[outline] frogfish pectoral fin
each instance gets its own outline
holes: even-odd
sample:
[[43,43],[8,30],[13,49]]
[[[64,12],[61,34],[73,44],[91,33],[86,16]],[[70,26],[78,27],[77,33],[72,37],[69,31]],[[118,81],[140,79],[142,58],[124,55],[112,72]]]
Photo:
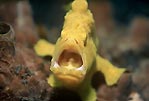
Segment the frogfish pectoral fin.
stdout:
[[50,43],[44,39],[41,39],[35,44],[34,49],[37,55],[45,57],[43,56],[53,56],[54,48],[55,48],[54,44]]
[[57,87],[61,86],[61,83],[57,80],[53,74],[51,74],[47,80],[49,85],[52,87]]
[[97,70],[101,71],[103,74],[105,78],[105,80],[108,86],[111,86],[117,83],[121,76],[126,70],[125,68],[120,68],[116,67],[110,63],[110,62],[105,59],[104,59],[98,55],[96,58],[96,60]]

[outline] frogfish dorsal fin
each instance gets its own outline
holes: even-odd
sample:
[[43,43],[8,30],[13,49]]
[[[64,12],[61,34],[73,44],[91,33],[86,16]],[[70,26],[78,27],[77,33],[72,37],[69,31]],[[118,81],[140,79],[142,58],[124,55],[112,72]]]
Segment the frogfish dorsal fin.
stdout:
[[86,0],[75,0],[72,4],[72,10],[75,11],[79,12],[83,12],[88,10],[88,4]]

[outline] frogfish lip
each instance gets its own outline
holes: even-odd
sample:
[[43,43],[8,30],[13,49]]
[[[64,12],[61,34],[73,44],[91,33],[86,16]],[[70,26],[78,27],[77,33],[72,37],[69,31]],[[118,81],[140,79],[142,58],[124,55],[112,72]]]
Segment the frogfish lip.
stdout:
[[79,84],[84,78],[85,74],[86,74],[86,70],[83,64],[83,60],[82,56],[79,51],[76,51],[75,49],[75,51],[71,49],[64,49],[64,51],[63,49],[59,55],[58,55],[57,59],[53,58],[51,62],[51,68],[50,68],[53,73],[54,73],[56,77],[66,85],[70,86]]

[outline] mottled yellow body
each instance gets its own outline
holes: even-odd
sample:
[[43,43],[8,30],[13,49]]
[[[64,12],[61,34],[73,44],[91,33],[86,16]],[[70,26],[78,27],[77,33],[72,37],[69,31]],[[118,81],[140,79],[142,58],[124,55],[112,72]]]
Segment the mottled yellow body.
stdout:
[[[65,19],[64,25],[61,33],[61,37],[57,40],[55,47],[51,46],[53,45],[48,45],[46,41],[44,45],[44,49],[47,50],[52,51],[48,54],[53,56],[51,63],[50,70],[51,70],[53,74],[48,78],[48,83],[53,87],[58,87],[63,86],[67,88],[75,91],[79,93],[83,101],[95,101],[96,99],[96,95],[95,91],[91,86],[91,79],[93,75],[96,71],[101,71],[103,74],[105,78],[107,85],[110,86],[116,84],[122,74],[125,70],[126,69],[121,68],[121,69],[114,66],[108,61],[99,56],[96,51],[97,51],[94,41],[95,40],[93,36],[95,36],[94,29],[94,20],[92,14],[88,8],[88,4],[87,4],[86,0],[75,0],[72,4],[72,9],[66,14]],[[40,49],[43,45],[43,43],[42,42],[38,42],[35,46],[35,50],[39,56],[44,56],[42,55],[44,51],[40,51]],[[45,51],[45,55],[49,52]],[[52,50],[54,49],[54,52]]]

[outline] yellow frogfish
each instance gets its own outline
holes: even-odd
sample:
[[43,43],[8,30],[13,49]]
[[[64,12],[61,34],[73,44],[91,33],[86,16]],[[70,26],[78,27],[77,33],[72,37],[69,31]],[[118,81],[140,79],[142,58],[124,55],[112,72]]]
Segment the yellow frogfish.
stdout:
[[36,52],[39,56],[42,56],[51,55],[52,57],[50,68],[50,69],[52,73],[49,77],[48,80],[48,84],[53,87],[60,87],[62,86],[74,91],[78,93],[82,99],[84,101],[96,101],[96,93],[94,89],[92,88],[91,83],[92,76],[93,76],[95,72],[100,71],[104,76],[107,86],[111,86],[117,83],[121,76],[126,70],[125,68],[119,68],[113,65],[107,60],[103,58],[97,54],[96,41],[96,36],[94,32],[94,28],[95,28],[93,16],[91,12],[88,8],[88,4],[86,0],[75,0],[72,2],[71,9],[67,13],[65,17],[63,28],[61,32],[61,36],[57,39],[56,45],[51,44],[43,39],[39,40],[37,44],[36,44],[34,48]]

